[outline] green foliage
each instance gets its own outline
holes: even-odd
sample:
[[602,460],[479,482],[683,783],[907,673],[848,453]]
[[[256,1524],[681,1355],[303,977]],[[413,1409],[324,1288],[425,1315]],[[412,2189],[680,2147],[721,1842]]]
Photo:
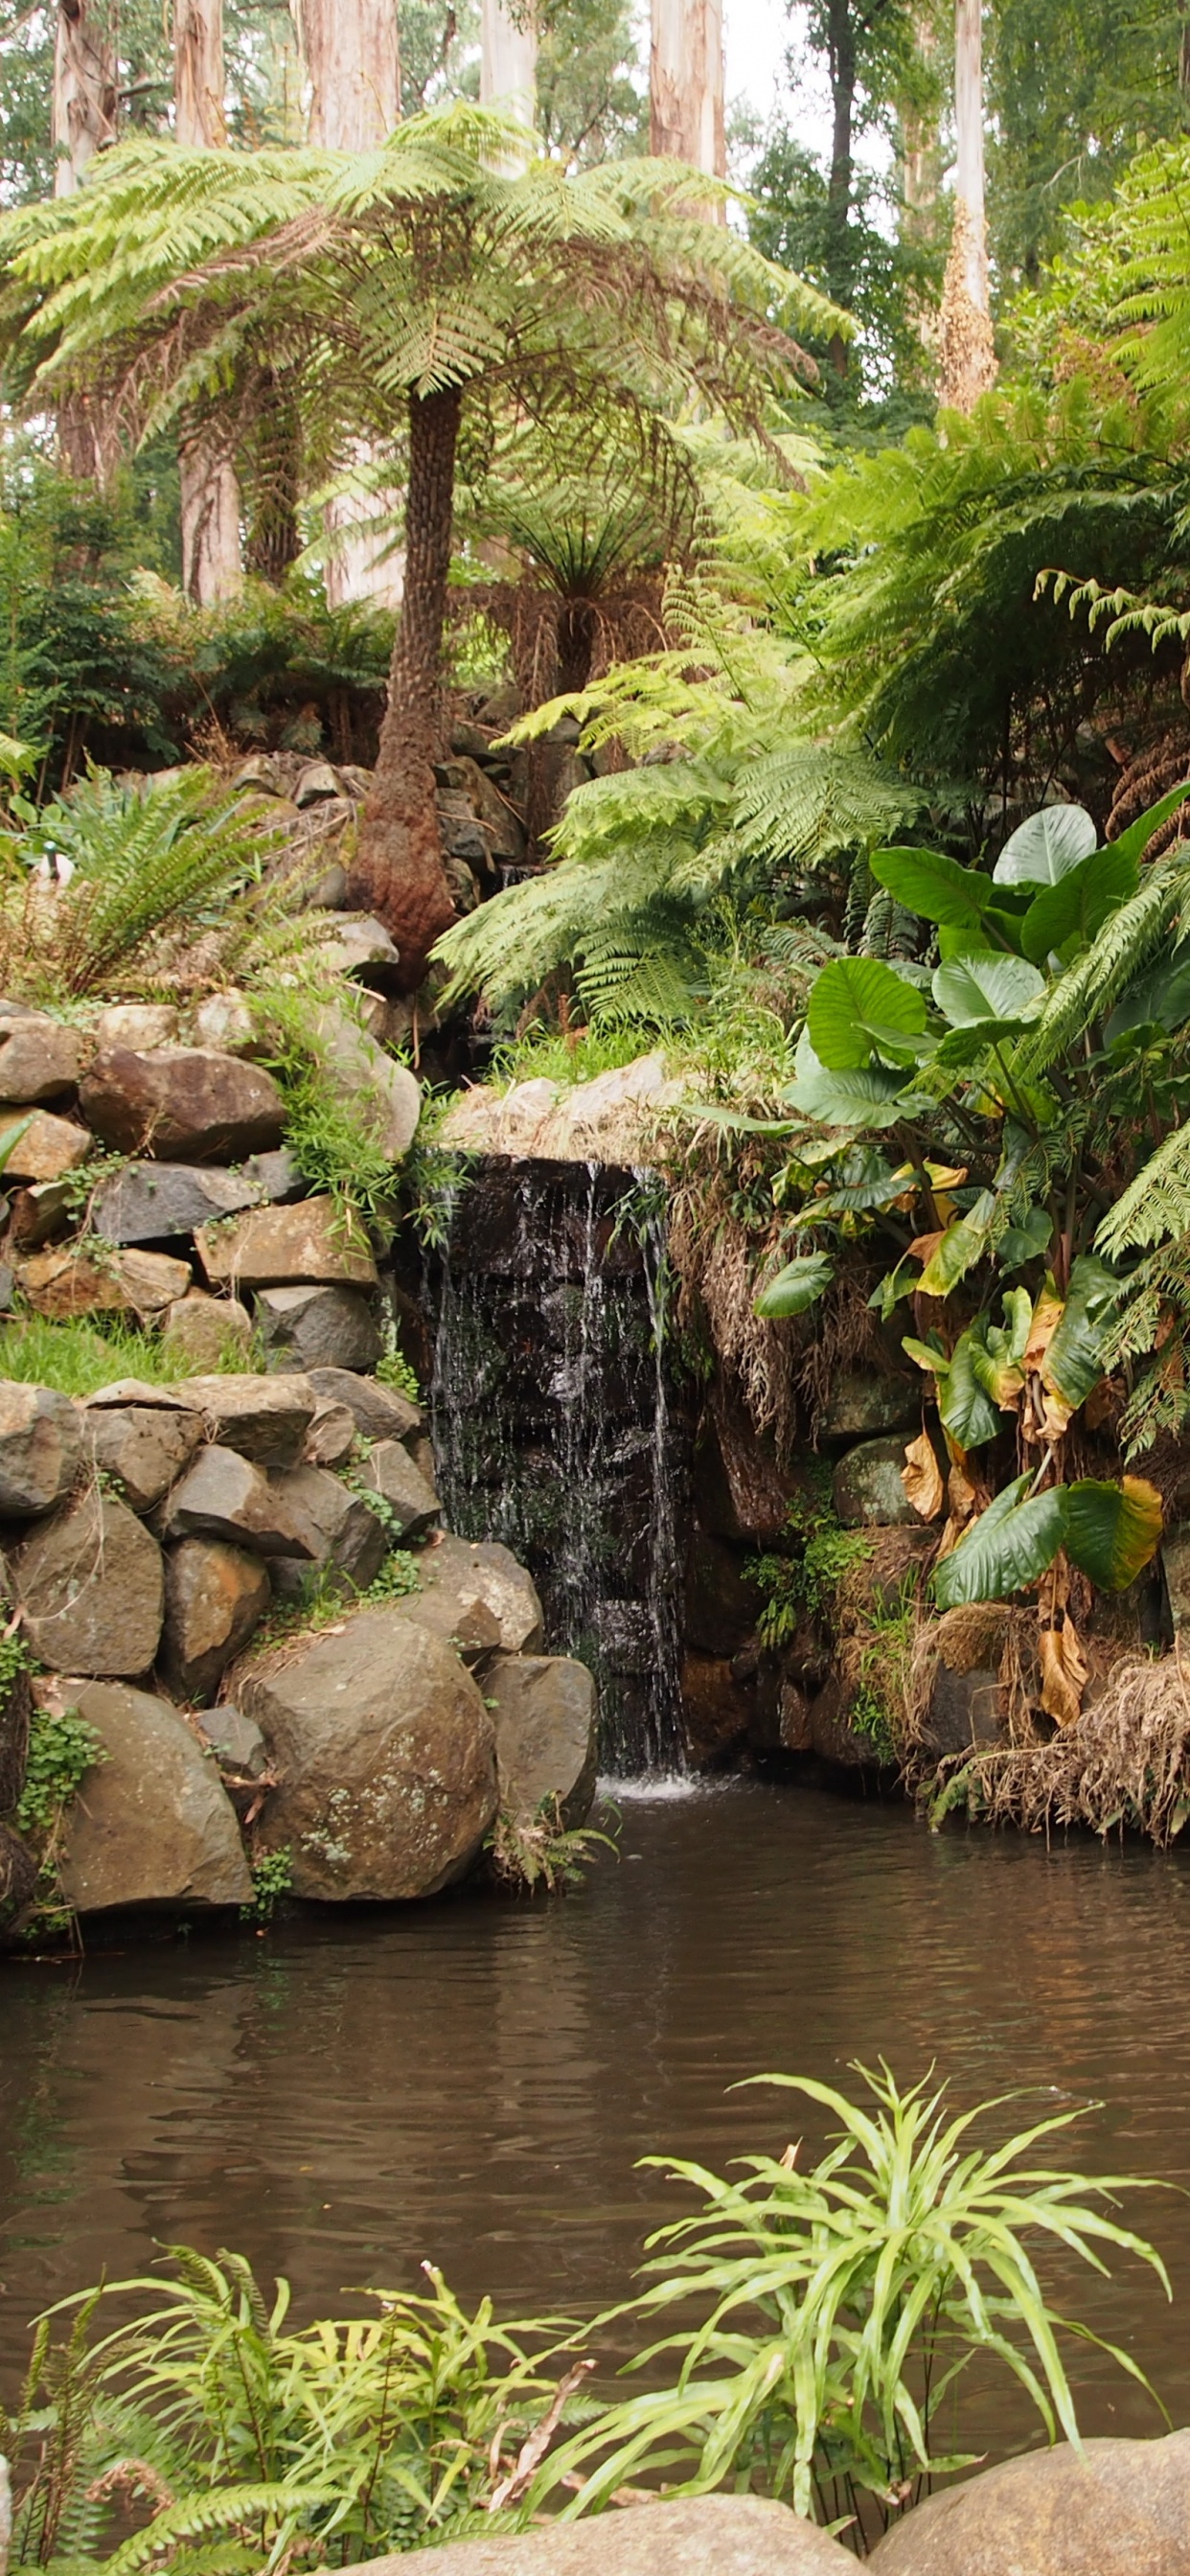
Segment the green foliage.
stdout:
[[615,1837],[589,1827],[566,1827],[560,1799],[555,1795],[543,1799],[531,1816],[501,1807],[484,1845],[492,1872],[499,1883],[529,1895],[539,1887],[552,1894],[581,1886],[585,1873],[598,1847],[617,1852]]
[[251,1902],[240,1910],[242,1919],[261,1927],[267,1926],[292,1890],[293,1882],[292,1853],[287,1845],[258,1856],[251,1863],[251,1873],[253,1893]]
[[[52,1322],[42,1318],[13,1316],[0,1324],[0,1374],[15,1381],[52,1387],[69,1396],[83,1398],[125,1376],[151,1384],[170,1384],[189,1373],[190,1364],[180,1365],[180,1354],[172,1350],[168,1338],[137,1330],[116,1317]],[[242,1346],[229,1344],[216,1364],[216,1371],[234,1373],[243,1367]],[[203,1373],[210,1373],[210,1365],[204,1358]]]
[[850,1575],[870,1557],[872,1542],[865,1532],[843,1528],[833,1509],[828,1471],[815,1479],[808,1491],[795,1495],[788,1506],[786,1525],[790,1540],[801,1545],[797,1554],[784,1550],[763,1555],[750,1567],[750,1577],[766,1597],[756,1626],[763,1646],[777,1649],[792,1636],[803,1613],[831,1620],[837,1612],[841,1590]]
[[264,981],[252,996],[252,1007],[268,1051],[266,1059],[284,1094],[287,1142],[305,1179],[317,1190],[329,1193],[339,1209],[347,1240],[362,1239],[361,1227],[390,1220],[395,1173],[383,1140],[381,1110],[363,1089],[351,1094],[342,1080],[329,1079],[334,1026],[353,1010],[352,994],[339,980],[319,975],[317,964],[309,975],[293,970],[284,981]]
[[[25,1782],[14,1816],[17,1831],[37,1842],[47,1840],[89,1771],[108,1757],[97,1731],[74,1712],[35,1708],[31,1718]],[[28,1655],[16,1638],[5,1639],[5,1669],[0,1684],[7,1691],[16,1671],[28,1668]]]
[[744,2158],[746,2180],[726,2179],[698,2165],[652,2157],[703,2204],[649,2239],[651,2284],[630,2312],[652,2334],[631,2369],[647,2367],[652,2386],[621,2400],[553,2453],[538,2488],[581,2477],[581,2496],[564,2514],[596,2508],[620,2486],[663,2469],[668,2492],[757,2487],[825,2523],[855,2515],[862,2536],[893,2522],[937,2474],[973,2463],[935,2449],[935,2430],[969,2367],[997,2361],[1023,2389],[1048,2439],[1080,2437],[1060,2339],[1083,2336],[1145,2384],[1132,2356],[1087,2334],[1050,2300],[1038,2267],[1042,2250],[1101,2269],[1109,2249],[1133,2254],[1169,2283],[1154,2249],[1103,2212],[1127,2182],[1041,2166],[1036,2149],[1080,2114],[1054,2113],[989,2151],[971,2140],[973,2125],[1001,2108],[992,2103],[956,2117],[928,2081],[902,2090],[886,2068],[857,2068],[866,2098],[858,2102],[804,2077],[765,2077],[826,2110],[836,2128],[827,2152],[803,2172],[796,2149]]

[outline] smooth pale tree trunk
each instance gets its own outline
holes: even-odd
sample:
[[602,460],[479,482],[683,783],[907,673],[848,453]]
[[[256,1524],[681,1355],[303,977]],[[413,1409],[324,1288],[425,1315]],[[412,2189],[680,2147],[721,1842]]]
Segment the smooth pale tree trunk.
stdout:
[[981,0],[955,0],[955,117],[957,152],[954,229],[947,268],[940,321],[940,398],[943,404],[967,413],[995,380],[996,366],[990,308],[985,199]]
[[[86,0],[59,0],[56,18],[50,137],[56,156],[54,185],[56,197],[76,192],[95,153],[114,144],[117,134],[118,93],[115,56],[106,31],[106,20],[96,18]],[[70,395],[59,407],[57,428],[60,460],[66,471],[78,480],[96,478],[102,467],[89,404],[82,395]]]
[[[180,459],[183,584],[185,594],[203,607],[233,596],[241,585],[240,494],[233,465],[212,442],[199,440],[183,448]],[[174,0],[174,93],[176,141],[185,149],[218,149],[226,146],[223,0]]]
[[502,0],[482,0],[480,94],[482,104],[500,107],[527,126],[534,125],[536,112],[536,72],[538,41],[536,28],[530,9],[513,14]]
[[[309,141],[323,149],[363,152],[378,149],[401,119],[401,76],[397,0],[300,0],[299,11],[302,50],[310,85]],[[328,602],[332,608],[363,598],[394,608],[400,605],[402,586],[400,557],[385,554],[383,541],[363,532],[359,524],[383,503],[343,496],[327,506],[327,526],[331,541],[324,570]],[[359,447],[356,462],[365,469],[370,460],[367,448]]]
[[409,474],[406,513],[405,599],[390,672],[388,707],[382,728],[374,783],[361,818],[358,856],[349,876],[348,901],[382,919],[400,951],[402,989],[412,993],[422,981],[430,948],[455,915],[445,870],[436,808],[433,763],[438,754],[441,719],[441,659],[452,539],[455,460],[462,405],[461,389],[449,387],[431,395],[409,397]]
[[722,0],[652,0],[650,72],[650,150],[655,156],[678,158],[713,176],[726,177],[722,19]]

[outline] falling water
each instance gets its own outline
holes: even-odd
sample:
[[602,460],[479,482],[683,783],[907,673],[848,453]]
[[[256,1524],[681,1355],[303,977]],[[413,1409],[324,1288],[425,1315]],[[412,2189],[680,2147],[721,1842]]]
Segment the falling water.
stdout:
[[688,1473],[689,1428],[675,1393],[663,1224],[651,1202],[652,1176],[599,1166],[491,1161],[459,1197],[445,1250],[431,1265],[426,1288],[436,1322],[432,1423],[440,1489],[450,1525],[466,1537],[502,1539],[530,1567],[542,1595],[549,1649],[574,1654],[592,1666],[600,1689],[602,1765],[627,1777],[675,1766],[682,1758],[680,1659],[681,1506]]

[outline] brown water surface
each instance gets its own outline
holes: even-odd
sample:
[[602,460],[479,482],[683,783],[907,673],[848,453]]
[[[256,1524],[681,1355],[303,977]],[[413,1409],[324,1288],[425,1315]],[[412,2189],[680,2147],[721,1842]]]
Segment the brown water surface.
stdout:
[[[907,2079],[936,2061],[964,2103],[1015,2086],[1041,2086],[1041,2108],[1099,2102],[1077,2132],[1070,2162],[1190,2181],[1190,1874],[1186,1855],[950,1832],[934,1839],[905,1811],[774,1786],[732,1784],[624,1803],[621,1861],[600,1860],[581,1895],[548,1905],[503,1904],[471,1894],[394,1912],[308,1918],[270,1933],[100,1948],[79,1968],[5,1964],[0,1975],[0,2390],[11,2391],[36,2309],[91,2279],[143,2269],[161,2239],[244,2249],[265,2275],[286,2272],[306,2316],[362,2283],[414,2285],[421,2258],[433,2259],[467,2300],[489,2290],[506,2313],[553,2306],[590,2314],[623,2293],[646,2228],[681,2205],[659,2176],[634,2171],[635,2159],[658,2148],[721,2163],[757,2144],[779,2151],[804,2121],[790,2097],[728,2090],[740,2078],[777,2067],[844,2082],[849,2059],[885,2057]],[[1190,2199],[1164,2194],[1132,2209],[1168,2257],[1177,2304],[1129,2265],[1110,2290],[1062,2280],[1062,2297],[1133,2350],[1157,2382],[1176,2423],[1190,2420]],[[1146,2400],[1093,2356],[1081,2374],[1087,2430],[1159,2430]],[[980,2440],[1005,2445],[1025,2427],[997,2398],[981,2425]]]

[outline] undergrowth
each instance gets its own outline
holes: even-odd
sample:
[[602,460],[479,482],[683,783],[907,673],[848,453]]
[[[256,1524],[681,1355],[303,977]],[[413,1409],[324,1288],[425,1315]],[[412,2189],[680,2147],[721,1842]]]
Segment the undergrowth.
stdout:
[[551,1894],[579,1886],[598,1846],[618,1855],[616,1836],[590,1827],[566,1828],[560,1798],[555,1794],[544,1798],[530,1816],[501,1807],[484,1845],[495,1880],[524,1894],[541,1887]]
[[871,1556],[871,1540],[863,1531],[843,1528],[833,1509],[829,1468],[814,1466],[808,1491],[795,1494],[788,1504],[785,1527],[791,1547],[765,1553],[751,1564],[749,1576],[765,1595],[757,1625],[760,1642],[768,1648],[779,1648],[794,1634],[801,1614],[831,1618],[837,1607],[840,1589],[848,1576]]
[[391,1228],[396,1172],[382,1141],[379,1115],[361,1090],[350,1094],[331,1078],[330,1043],[319,1034],[320,1018],[350,1019],[350,992],[316,972],[265,985],[250,998],[268,1052],[266,1060],[285,1098],[286,1141],[305,1180],[317,1191],[328,1193],[345,1221],[384,1222]]
[[[59,1874],[63,1832],[73,1801],[89,1772],[109,1758],[100,1734],[73,1709],[34,1707],[31,1714],[24,1785],[11,1819],[18,1834],[29,1848],[38,1868],[34,1906],[21,1935],[27,1941],[63,1935],[72,1923],[71,1910],[63,1896]],[[31,1666],[28,1651],[16,1636],[3,1639],[0,1697],[6,1697],[17,1675]]]
[[[157,1385],[168,1385],[192,1372],[192,1367],[167,1337],[143,1331],[115,1317],[58,1321],[19,1315],[6,1319],[0,1330],[0,1375],[17,1382],[42,1384],[70,1397],[84,1398],[106,1385],[126,1377]],[[233,1372],[246,1366],[242,1347],[229,1343],[217,1362],[203,1361],[202,1374]]]

